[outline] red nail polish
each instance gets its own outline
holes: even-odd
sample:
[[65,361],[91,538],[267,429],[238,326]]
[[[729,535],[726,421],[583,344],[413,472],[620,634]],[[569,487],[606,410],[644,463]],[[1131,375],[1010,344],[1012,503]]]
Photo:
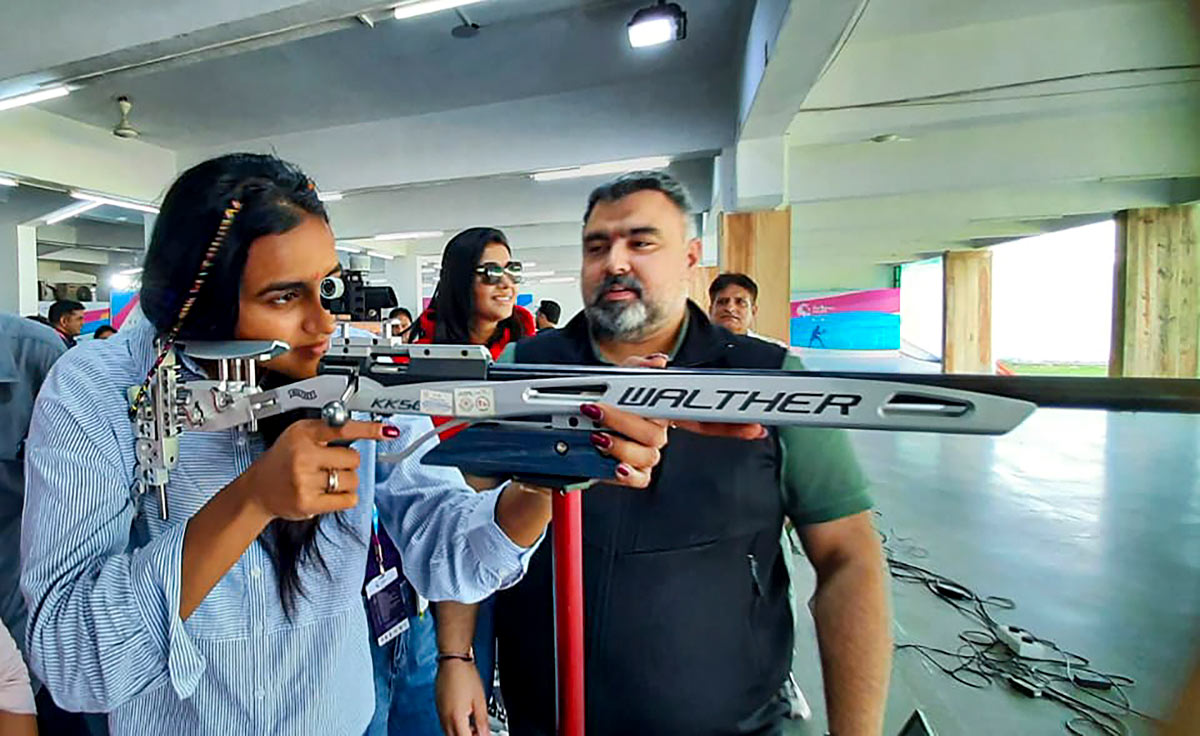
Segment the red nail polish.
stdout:
[[613,442],[610,436],[600,433],[592,433],[590,438],[592,443],[599,448],[607,450],[612,446]]
[[594,404],[582,404],[579,409],[583,415],[597,422],[602,421],[604,414],[602,409],[598,406]]
[[391,439],[397,438],[401,435],[399,428],[391,425],[384,425],[382,432],[385,437]]
[[617,475],[621,477],[627,477],[631,475],[631,471],[625,464],[621,464],[617,466],[616,471]]

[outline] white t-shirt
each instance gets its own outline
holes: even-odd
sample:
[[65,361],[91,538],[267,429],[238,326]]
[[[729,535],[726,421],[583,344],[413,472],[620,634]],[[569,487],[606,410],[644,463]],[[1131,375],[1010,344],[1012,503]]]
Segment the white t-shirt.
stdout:
[[18,648],[7,627],[0,625],[0,711],[19,714],[35,714],[34,696],[31,687],[28,672]]

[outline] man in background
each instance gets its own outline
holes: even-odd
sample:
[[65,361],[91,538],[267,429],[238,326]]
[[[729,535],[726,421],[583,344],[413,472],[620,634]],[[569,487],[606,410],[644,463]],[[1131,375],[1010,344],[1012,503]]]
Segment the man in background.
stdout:
[[105,340],[117,334],[117,329],[108,324],[104,324],[96,329],[93,334],[93,339]]
[[51,325],[59,335],[66,347],[70,348],[76,346],[76,339],[83,330],[85,306],[81,303],[73,300],[57,300],[51,306],[48,313],[48,318]]
[[735,334],[760,339],[787,348],[785,343],[774,338],[755,333],[753,329],[758,312],[758,286],[749,276],[739,273],[721,273],[712,283],[709,288],[710,304],[709,314],[713,322],[726,328]]
[[408,343],[408,331],[410,330],[413,320],[411,312],[407,308],[401,307],[396,307],[389,313],[388,318],[393,326],[393,335],[402,336],[404,341]]
[[715,278],[709,287],[710,305],[709,313],[713,322],[738,335],[746,335],[750,333],[758,311],[757,303],[758,291],[757,285],[750,277],[740,273],[722,273]]
[[561,306],[556,302],[552,300],[543,300],[540,304],[536,313],[535,318],[536,325],[538,332],[556,329],[561,316]]
[[[0,620],[23,652],[27,612],[19,587],[21,524],[24,495],[23,450],[35,399],[54,362],[66,351],[66,337],[36,321],[9,314],[0,314]],[[64,713],[55,707],[43,687],[37,696],[43,733],[87,734],[82,715]],[[0,710],[24,714],[33,713],[24,700],[18,700],[19,708],[0,706]],[[3,661],[7,677],[19,676],[21,671],[9,657]],[[56,302],[50,311],[53,316],[63,302]],[[79,305],[80,325],[82,321],[82,306],[75,302],[66,303]],[[60,308],[57,313],[61,323],[64,313]],[[19,692],[24,689],[19,683],[13,683]]]

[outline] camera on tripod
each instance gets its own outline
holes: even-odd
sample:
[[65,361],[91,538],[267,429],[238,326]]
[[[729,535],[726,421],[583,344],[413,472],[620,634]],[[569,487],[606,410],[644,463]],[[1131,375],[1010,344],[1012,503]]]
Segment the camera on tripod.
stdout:
[[348,315],[352,321],[382,321],[389,310],[399,305],[393,289],[389,286],[372,286],[367,284],[367,276],[369,272],[369,258],[352,257],[350,267],[344,270],[340,276],[332,276],[324,278],[320,285],[320,297],[323,306],[335,315]]

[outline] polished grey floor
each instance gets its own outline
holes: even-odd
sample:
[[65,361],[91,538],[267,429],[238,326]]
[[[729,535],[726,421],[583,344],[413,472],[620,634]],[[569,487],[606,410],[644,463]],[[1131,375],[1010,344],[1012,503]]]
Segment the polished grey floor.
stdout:
[[[1135,677],[1137,684],[1128,691],[1135,706],[1157,716],[1166,712],[1200,646],[1200,417],[1041,409],[1011,434],[998,438],[856,431],[854,441],[874,485],[880,530],[907,540],[895,546],[902,557],[960,581],[980,594],[1014,599],[1017,608],[996,615],[1088,658],[1098,670]],[[1073,714],[1057,704],[1018,696],[1001,685],[978,691],[956,683],[909,651],[896,654],[885,734],[894,736],[914,707],[922,708],[939,735],[1003,736],[1066,733],[1063,725]],[[892,581],[896,640],[955,648],[957,634],[973,624],[922,587]],[[812,721],[788,729],[794,734],[824,734],[825,719],[812,621],[800,606],[795,673],[815,713]],[[803,602],[812,593],[812,570],[799,558],[795,575],[797,594]],[[1138,718],[1126,718],[1131,734],[1151,733],[1154,727]]]

